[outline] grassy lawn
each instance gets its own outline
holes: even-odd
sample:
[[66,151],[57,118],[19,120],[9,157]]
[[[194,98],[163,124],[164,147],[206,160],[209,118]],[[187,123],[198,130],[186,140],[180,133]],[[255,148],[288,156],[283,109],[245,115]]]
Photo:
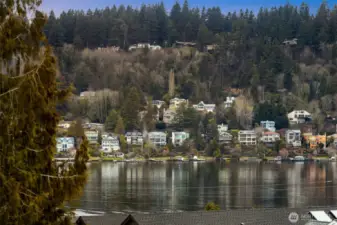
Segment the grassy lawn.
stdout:
[[105,161],[112,161],[123,160],[123,158],[115,157],[103,157],[102,160]]
[[329,159],[329,156],[314,156],[311,158],[316,159]]
[[100,157],[95,157],[89,156],[89,161],[99,161],[100,159]]

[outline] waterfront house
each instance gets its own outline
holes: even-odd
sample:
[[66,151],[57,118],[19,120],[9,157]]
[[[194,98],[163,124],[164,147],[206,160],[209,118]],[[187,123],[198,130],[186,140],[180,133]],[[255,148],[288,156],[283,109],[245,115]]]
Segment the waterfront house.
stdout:
[[207,113],[211,112],[215,112],[215,109],[216,105],[214,104],[206,104],[202,101],[197,104],[192,105],[193,108],[200,112],[207,112]]
[[170,124],[172,123],[174,118],[176,114],[176,111],[172,109],[167,109],[165,110],[164,108],[163,118],[163,122],[166,124]]
[[114,151],[119,151],[120,149],[120,145],[119,140],[117,135],[111,134],[103,134],[102,137],[102,151],[106,153],[110,153]]
[[181,146],[185,140],[187,140],[189,137],[189,133],[185,132],[172,132],[172,137],[171,135],[172,140],[172,144],[175,146]]
[[309,133],[307,134],[303,134],[303,138],[304,140],[308,145],[310,149],[316,149],[321,144],[323,144],[324,148],[326,146],[327,138],[327,136],[325,135],[313,135]]
[[75,141],[74,137],[58,137],[60,138],[56,138],[57,143],[56,148],[57,148],[57,152],[68,152],[70,150],[75,148]]
[[188,100],[179,98],[174,98],[170,100],[170,102],[169,109],[174,110],[176,110],[180,105],[185,104],[186,104],[187,107],[188,103]]
[[238,140],[240,144],[245,145],[256,145],[257,141],[257,136],[254,130],[240,130],[238,134]]
[[285,135],[286,143],[291,146],[296,147],[300,147],[301,145],[301,131],[299,130],[294,130],[288,129],[290,130],[287,130]]
[[261,142],[266,143],[274,143],[279,140],[280,140],[280,134],[276,132],[268,131],[269,132],[264,132],[262,135],[261,140],[260,138]]
[[224,102],[224,107],[227,108],[231,107],[235,101],[235,97],[226,97],[226,100]]
[[158,147],[163,146],[165,146],[167,143],[166,138],[167,140],[167,134],[164,132],[158,132],[154,131],[156,132],[149,132],[148,135],[149,141],[153,144]]
[[297,43],[298,39],[296,38],[292,38],[294,39],[286,40],[282,43],[285,45],[297,45]]
[[311,120],[311,114],[308,112],[304,110],[295,110],[287,114],[289,122],[291,125],[304,123],[308,120]]
[[276,128],[275,127],[275,123],[274,121],[270,121],[266,120],[267,121],[261,121],[260,124],[262,128],[263,126],[263,128],[272,132],[275,132]]
[[132,131],[134,132],[127,132],[125,135],[126,140],[127,144],[132,145],[143,145],[143,141],[144,141],[143,135],[142,133],[137,131]]
[[99,134],[98,130],[91,129],[93,130],[87,130],[85,131],[85,135],[87,138],[90,144],[98,144],[98,138]]

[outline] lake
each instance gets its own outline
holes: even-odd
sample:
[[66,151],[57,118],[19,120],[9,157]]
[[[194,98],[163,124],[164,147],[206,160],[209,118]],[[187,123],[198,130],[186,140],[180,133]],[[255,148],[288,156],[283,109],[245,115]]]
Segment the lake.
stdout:
[[130,163],[96,162],[88,164],[89,175],[87,184],[81,198],[74,201],[71,205],[84,210],[94,210],[108,212],[152,212],[156,211],[166,212],[202,210],[208,202],[213,201],[223,209],[270,207],[293,207],[316,206],[329,206],[337,204],[337,166],[336,162],[328,163],[248,163],[200,162]]

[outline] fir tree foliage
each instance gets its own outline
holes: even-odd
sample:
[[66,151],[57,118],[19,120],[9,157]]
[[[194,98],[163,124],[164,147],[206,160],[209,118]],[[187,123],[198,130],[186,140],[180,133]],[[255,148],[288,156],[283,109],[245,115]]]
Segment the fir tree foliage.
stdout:
[[[56,105],[67,97],[69,90],[58,90],[58,86],[56,81],[57,63],[43,33],[43,28],[47,18],[37,10],[40,0],[8,0],[0,2],[0,128],[1,132],[0,142],[0,220],[2,224],[10,225],[63,224],[61,225],[71,224],[70,219],[65,214],[64,202],[77,196],[81,191],[86,180],[87,142],[84,136],[81,148],[77,151],[74,163],[66,165],[58,165],[53,160],[56,149],[56,126],[60,119],[56,111]],[[27,11],[35,12],[30,22],[27,17]]]

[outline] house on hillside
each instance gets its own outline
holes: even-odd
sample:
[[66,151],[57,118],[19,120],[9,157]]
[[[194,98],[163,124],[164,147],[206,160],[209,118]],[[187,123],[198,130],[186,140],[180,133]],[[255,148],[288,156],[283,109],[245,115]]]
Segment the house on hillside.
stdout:
[[172,132],[172,137],[171,135],[172,140],[172,144],[175,146],[181,146],[185,140],[187,140],[189,137],[189,133],[185,132]]
[[325,135],[310,135],[312,134],[304,135],[303,133],[303,138],[306,143],[308,144],[310,149],[314,149],[318,148],[320,144],[323,144],[324,148],[326,146],[327,138],[327,136]]
[[296,38],[294,38],[290,40],[286,40],[282,43],[285,45],[297,45],[297,43],[298,39]]
[[196,47],[196,43],[192,42],[186,42],[176,41],[175,43],[175,47]]
[[275,127],[275,123],[274,121],[270,121],[266,120],[268,121],[261,121],[260,123],[261,127],[272,132],[275,132],[276,128]]
[[225,108],[229,108],[232,107],[232,106],[235,101],[235,97],[226,97],[226,100],[224,102],[224,106]]
[[240,130],[238,134],[238,140],[240,144],[245,145],[256,145],[257,141],[257,136],[254,130]]
[[296,147],[300,147],[302,143],[301,142],[301,131],[299,130],[287,130],[285,135],[286,143],[291,146]]
[[188,103],[188,100],[179,98],[174,98],[170,100],[170,102],[169,109],[176,110],[180,105],[185,104],[186,104],[187,107]]
[[261,139],[260,139],[262,143],[269,144],[274,143],[279,140],[280,140],[280,134],[276,132],[270,131],[266,132],[265,131],[262,135]]
[[173,123],[174,118],[176,114],[176,110],[170,109],[164,109],[163,116],[163,121],[165,124],[169,124]]
[[233,137],[231,133],[228,132],[228,125],[224,124],[219,124],[218,126],[217,124],[218,136],[218,141],[221,143],[229,143],[231,142]]
[[96,92],[92,91],[85,91],[80,93],[80,98],[85,99],[90,99],[95,97],[96,96]]
[[214,104],[206,104],[202,101],[197,104],[192,105],[193,108],[200,112],[204,112],[208,113],[210,112],[214,113],[215,111],[215,109],[216,105]]
[[158,109],[160,109],[164,104],[165,106],[165,101],[159,100],[153,100],[152,103],[152,105]]
[[127,132],[125,135],[126,141],[128,145],[143,145],[144,140],[143,135],[141,132],[135,131],[133,132]]
[[99,134],[98,130],[93,129],[91,130],[87,130],[85,131],[85,135],[87,138],[90,144],[98,144],[98,138]]
[[58,137],[60,138],[56,138],[57,143],[56,148],[57,148],[57,152],[69,152],[67,151],[71,150],[75,148],[75,141],[74,137]]
[[148,43],[140,43],[132,45],[129,47],[129,51],[133,51],[134,50],[148,48],[150,50],[160,50],[161,48],[161,46],[157,45],[152,45]]
[[92,123],[88,122],[81,125],[84,127],[82,128],[87,129],[92,129],[96,130],[103,131],[104,128],[104,124],[100,123]]
[[117,135],[111,134],[103,134],[102,137],[102,143],[101,147],[103,152],[106,153],[110,153],[115,151],[119,151],[120,149],[120,145],[119,140]]
[[149,132],[148,135],[149,141],[153,144],[158,147],[165,146],[167,143],[167,134],[164,132],[158,132],[154,131],[156,132]]
[[70,125],[71,127],[72,121],[60,121],[57,126],[58,128],[65,129],[69,129]]
[[311,118],[311,114],[308,112],[304,110],[295,110],[287,114],[289,122],[291,125],[304,123],[309,120],[310,122]]

